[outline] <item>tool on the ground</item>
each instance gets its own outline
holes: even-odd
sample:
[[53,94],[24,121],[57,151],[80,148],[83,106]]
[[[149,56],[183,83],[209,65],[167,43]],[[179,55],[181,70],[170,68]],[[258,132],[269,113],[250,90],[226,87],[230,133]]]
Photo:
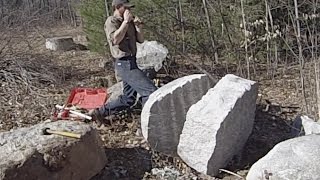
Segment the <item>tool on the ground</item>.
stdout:
[[92,119],[92,117],[87,115],[80,112],[79,112],[72,110],[70,109],[72,108],[69,108],[59,105],[54,106],[59,109],[62,109],[67,110],[71,113],[80,117],[90,120]]
[[67,137],[76,138],[80,139],[81,138],[81,134],[74,133],[70,132],[60,131],[50,130],[50,128],[46,128],[44,129],[43,130],[43,134],[46,135],[50,135],[52,134],[59,135]]

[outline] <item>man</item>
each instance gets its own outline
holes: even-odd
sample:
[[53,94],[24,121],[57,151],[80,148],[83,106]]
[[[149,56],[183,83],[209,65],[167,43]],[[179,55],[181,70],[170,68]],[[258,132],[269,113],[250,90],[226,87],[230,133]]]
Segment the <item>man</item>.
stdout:
[[142,23],[139,18],[133,16],[130,10],[134,5],[130,4],[128,0],[113,0],[112,5],[114,12],[113,16],[108,17],[105,23],[105,31],[110,48],[111,54],[115,60],[115,70],[122,80],[124,85],[123,94],[114,101],[108,103],[98,109],[94,110],[91,114],[94,120],[102,122],[104,117],[111,115],[118,111],[126,109],[133,105],[136,99],[137,92],[141,95],[142,105],[144,105],[150,94],[157,89],[153,83],[138,67],[136,63],[136,53],[137,51],[136,42],[143,43],[144,39],[142,28]]

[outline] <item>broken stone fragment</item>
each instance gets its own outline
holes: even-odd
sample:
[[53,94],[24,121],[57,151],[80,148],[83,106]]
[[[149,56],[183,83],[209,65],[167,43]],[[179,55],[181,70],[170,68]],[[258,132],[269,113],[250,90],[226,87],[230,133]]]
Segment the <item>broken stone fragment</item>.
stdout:
[[209,175],[214,176],[219,173],[219,169],[225,167],[232,158],[241,151],[248,138],[251,133],[255,116],[256,102],[258,91],[258,86],[256,82],[248,80],[232,75],[226,75],[212,88],[202,97],[200,101],[191,106],[187,113],[186,118],[178,146],[178,154],[184,162],[199,172]]
[[[89,179],[98,173],[104,168],[106,161],[106,156],[101,141],[97,132],[88,125],[80,122],[70,121],[58,121],[56,122],[39,124],[31,127],[18,129],[7,132],[0,133],[0,179],[7,180],[43,179],[50,180],[73,180],[78,179],[84,180]],[[78,133],[82,135],[81,139],[70,138],[57,135],[43,135],[43,128],[49,128],[52,130],[64,131]]]
[[175,80],[163,86],[153,93],[151,94],[142,111],[141,116],[141,126],[143,135],[154,150],[173,156],[177,155],[177,148],[187,112],[190,106],[198,102],[207,91],[209,89],[214,86],[215,82],[206,75],[202,74],[196,74],[183,77]]

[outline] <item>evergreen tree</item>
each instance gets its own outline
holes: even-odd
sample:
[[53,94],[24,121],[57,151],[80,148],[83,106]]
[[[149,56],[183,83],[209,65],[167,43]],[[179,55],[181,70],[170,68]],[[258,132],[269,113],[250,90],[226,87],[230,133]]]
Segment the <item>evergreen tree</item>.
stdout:
[[89,43],[89,49],[92,51],[97,52],[102,54],[106,54],[108,52],[107,49],[106,45],[107,41],[106,36],[104,30],[104,25],[106,18],[105,1],[103,0],[83,0],[80,6],[80,11],[84,24],[84,30],[87,36]]

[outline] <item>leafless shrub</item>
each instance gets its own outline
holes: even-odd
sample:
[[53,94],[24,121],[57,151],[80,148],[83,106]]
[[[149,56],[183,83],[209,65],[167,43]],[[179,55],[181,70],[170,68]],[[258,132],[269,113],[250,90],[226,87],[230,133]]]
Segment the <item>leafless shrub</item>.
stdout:
[[[61,81],[59,70],[52,62],[45,57],[32,55],[26,55],[23,57],[0,58],[0,105],[1,112],[0,125],[6,125],[3,129],[9,129],[15,126],[23,126],[44,120],[50,115],[51,109],[50,104],[53,104],[54,99],[50,98],[50,93],[56,93],[52,89],[57,83]],[[56,97],[53,94],[52,97]]]

